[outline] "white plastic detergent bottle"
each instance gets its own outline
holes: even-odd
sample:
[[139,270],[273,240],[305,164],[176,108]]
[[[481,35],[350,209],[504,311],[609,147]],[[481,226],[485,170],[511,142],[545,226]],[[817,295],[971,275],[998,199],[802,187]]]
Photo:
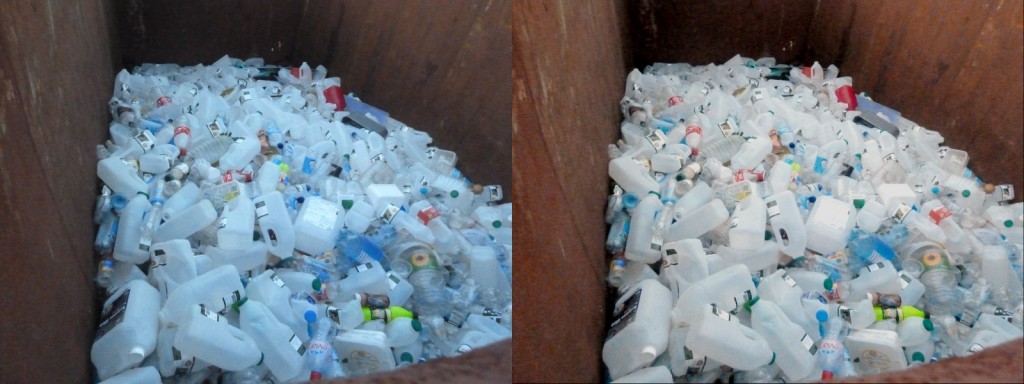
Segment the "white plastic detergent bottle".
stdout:
[[103,307],[102,319],[99,325],[91,350],[91,359],[101,380],[107,379],[129,368],[136,366],[155,349],[159,324],[157,315],[160,303],[160,296],[158,291],[143,280],[132,280],[124,285],[107,299]]
[[738,370],[749,370],[762,366],[775,363],[776,357],[769,344],[761,334],[735,320],[728,313],[717,308],[706,310],[710,305],[704,305],[694,311],[701,317],[690,328],[687,337],[686,345],[696,355],[702,355]]
[[231,264],[215,268],[181,285],[169,295],[160,312],[161,323],[180,324],[190,319],[190,311],[194,305],[201,304],[209,311],[220,312],[231,306],[231,304],[241,299],[244,291],[237,269]]
[[666,350],[670,325],[670,314],[664,309],[671,305],[671,292],[656,280],[647,279],[636,284],[634,288],[621,297],[615,307],[616,320],[612,323],[603,348],[602,357],[609,370],[610,377],[614,380],[652,363],[657,356]]
[[781,252],[791,257],[798,257],[802,256],[807,245],[807,232],[793,193],[788,189],[765,198],[767,217],[771,225],[775,240],[778,244]]
[[197,359],[225,370],[233,371],[240,370],[256,365],[263,359],[263,355],[253,339],[245,332],[229,324],[227,318],[205,308],[199,305],[194,305],[188,312],[189,319],[178,326],[178,330],[174,337],[173,346],[183,354],[193,356]]
[[672,315],[673,323],[678,326],[689,324],[693,324],[701,319],[703,315],[699,309],[703,308],[706,304],[714,304],[719,309],[726,312],[732,312],[757,295],[749,269],[744,264],[736,264],[715,273],[692,285],[682,292],[672,309]]
[[244,298],[232,307],[239,311],[240,328],[252,337],[259,349],[264,355],[264,363],[278,380],[287,381],[298,379],[305,367],[305,347],[302,341],[290,328],[279,321],[267,306],[259,302]]
[[630,231],[627,238],[625,253],[626,258],[630,260],[638,261],[650,264],[658,261],[661,255],[661,244],[654,244],[652,241],[654,233],[653,228],[656,214],[659,212],[662,205],[659,198],[656,194],[647,194],[640,202],[633,211],[630,222]]
[[795,380],[806,377],[810,374],[816,365],[815,354],[817,347],[814,340],[798,325],[792,322],[777,304],[769,300],[761,300],[758,296],[743,306],[751,312],[751,318],[752,328],[763,336],[776,354],[776,362],[787,377]]

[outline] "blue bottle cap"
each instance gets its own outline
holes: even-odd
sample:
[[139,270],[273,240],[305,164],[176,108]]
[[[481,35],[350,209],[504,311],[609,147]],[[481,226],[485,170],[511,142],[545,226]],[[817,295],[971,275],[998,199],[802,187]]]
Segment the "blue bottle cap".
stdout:
[[822,323],[828,321],[829,317],[827,311],[823,309],[819,309],[815,314],[817,322]]
[[310,309],[311,310],[307,310],[304,314],[304,318],[307,323],[313,323],[317,320],[317,316],[316,312]]

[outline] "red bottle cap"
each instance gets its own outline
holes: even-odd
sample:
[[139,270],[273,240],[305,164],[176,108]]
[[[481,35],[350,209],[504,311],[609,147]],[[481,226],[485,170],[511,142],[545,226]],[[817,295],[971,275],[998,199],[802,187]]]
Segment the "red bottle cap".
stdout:
[[332,86],[325,89],[323,93],[327,102],[335,105],[335,111],[343,111],[346,107],[346,103],[341,88],[338,86]]

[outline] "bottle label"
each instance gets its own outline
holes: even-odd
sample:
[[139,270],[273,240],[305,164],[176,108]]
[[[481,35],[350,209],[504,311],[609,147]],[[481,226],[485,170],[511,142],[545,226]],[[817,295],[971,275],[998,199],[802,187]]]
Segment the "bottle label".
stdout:
[[306,223],[328,231],[333,231],[339,214],[339,208],[332,203],[322,199],[316,198],[306,200],[307,207],[303,219]]
[[735,130],[735,128],[731,120],[727,119],[725,121],[719,124],[719,127],[723,135],[727,137],[734,134]]
[[154,145],[155,140],[153,135],[149,131],[145,129],[141,129],[139,133],[133,137],[139,144],[143,149],[143,151],[149,151]]
[[125,315],[131,289],[127,289],[111,304],[110,308],[105,311],[103,319],[99,325],[94,340],[98,340],[115,327],[122,322]]
[[410,262],[412,266],[411,274],[421,270],[439,269],[439,265],[435,255],[428,250],[424,249],[416,252],[410,258]]
[[166,255],[163,249],[157,248],[159,249],[154,249],[153,254],[150,265],[150,270],[161,267],[166,265]]
[[898,223],[902,223],[911,210],[911,207],[901,203],[894,211],[891,215],[892,219]]
[[440,214],[436,208],[432,206],[428,206],[430,207],[424,209],[417,212],[417,216],[422,223],[427,224],[432,220],[440,216]]
[[609,340],[634,321],[637,311],[642,293],[642,289],[637,289],[630,298],[624,302],[623,308],[611,325],[607,336],[605,341]]
[[255,203],[255,209],[256,219],[258,220],[269,215],[269,208],[267,208],[265,201],[259,201]]
[[901,285],[901,290],[903,290],[907,288],[912,281],[912,278],[904,271],[900,271],[899,274],[899,281]]
[[242,296],[239,291],[235,290],[228,295],[222,298],[222,304],[224,309],[229,308],[233,304],[240,300]]
[[656,151],[662,149],[665,145],[665,138],[661,131],[657,129],[655,129],[648,133],[645,137],[650,143]]
[[390,312],[388,309],[377,308],[373,309],[370,309],[369,313],[370,315],[370,320],[383,320],[386,322],[390,322]]
[[816,347],[812,338],[805,333],[800,341],[806,350],[812,355],[816,353],[818,348]]
[[220,320],[220,315],[215,312],[208,310],[205,306],[205,305],[200,304],[199,307],[199,314],[210,319],[219,322]]
[[151,248],[152,242],[150,234],[145,230],[143,230],[143,234],[140,238],[139,246],[139,250],[144,252],[149,253]]
[[947,257],[943,251],[937,249],[933,249],[927,251],[922,257],[921,261],[924,266],[923,273],[926,273],[932,270],[946,269],[950,269],[950,263]]
[[400,282],[399,278],[392,272],[388,272],[387,277],[387,281],[391,290],[394,290],[396,287]]
[[663,240],[663,233],[661,230],[655,229],[651,241],[650,245],[650,249],[658,252],[662,252]]
[[289,343],[292,347],[300,356],[303,355],[306,349],[303,345],[301,340],[294,333],[289,340]]
[[1010,312],[1001,307],[996,307],[993,314],[994,316],[999,317],[1007,321],[1008,322],[1013,323],[1013,313]]
[[951,216],[951,212],[948,208],[944,206],[940,206],[940,207],[933,209],[929,212],[929,216],[935,224],[939,224],[942,220]]
[[844,320],[849,323],[852,322],[851,310],[850,308],[843,305],[838,306],[838,313],[840,317]]
[[[882,262],[878,262],[867,266],[867,271],[869,272],[873,272],[884,268],[885,266]],[[873,258],[878,253],[874,252],[873,251],[872,256]]]
[[767,214],[767,218],[770,219],[781,214],[781,210],[778,205],[777,201],[775,199],[766,201]]
[[325,311],[327,318],[335,322],[336,323],[340,323],[340,309],[333,306],[328,305],[325,307]]
[[385,223],[391,223],[391,222],[400,210],[401,209],[393,204],[388,204],[384,211],[381,215],[381,220]]
[[1008,184],[998,185],[997,187],[999,190],[1001,196],[1000,201],[1008,201],[1013,199],[1015,195],[1014,192],[1013,185]]
[[782,277],[783,281],[785,282],[792,287],[797,287],[797,283],[787,272],[783,272]]
[[732,316],[729,312],[721,310],[715,305],[711,303],[711,313],[714,315],[727,321],[731,321],[732,317]]
[[898,308],[882,308],[882,319],[895,319],[898,321],[902,321],[903,319],[902,309]]
[[742,307],[743,304],[748,302],[753,299],[754,295],[753,294],[750,290],[745,290],[740,296],[738,299],[734,297],[734,302],[736,303],[736,307],[738,308]]
[[285,287],[285,283],[284,282],[276,273],[272,273],[270,276],[271,281],[280,288],[284,288]]
[[356,272],[359,273],[366,271],[373,268],[373,264],[371,263],[365,263],[355,267]]
[[215,138],[222,135],[224,131],[224,129],[219,120],[215,120],[212,122],[206,125],[211,135]]

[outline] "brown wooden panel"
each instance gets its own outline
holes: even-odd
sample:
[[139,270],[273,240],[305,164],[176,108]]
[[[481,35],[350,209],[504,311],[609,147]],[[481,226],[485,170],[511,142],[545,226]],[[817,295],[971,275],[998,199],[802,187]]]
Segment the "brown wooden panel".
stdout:
[[239,58],[262,57],[269,63],[285,63],[293,49],[296,30],[306,2],[262,0],[207,1],[129,0],[116,0],[120,42],[123,50],[124,66],[128,68],[144,63],[175,63],[185,65],[201,63],[209,64],[226,54]]
[[571,2],[516,2],[513,13],[514,37],[513,79],[514,141],[514,208],[518,217],[514,232],[520,261],[514,265],[517,282],[514,298],[518,308],[514,325],[516,365],[513,381],[539,381],[556,382],[601,380],[603,367],[600,356],[606,327],[605,296],[606,265],[603,244],[606,228],[603,219],[603,207],[608,192],[607,147],[618,135],[619,116],[617,107],[625,77],[622,32],[626,17],[622,3],[614,1]]
[[1024,12],[1021,1],[906,1],[896,2],[874,1],[832,1],[820,3],[808,38],[807,57],[838,65],[842,74],[853,76],[855,90],[868,92],[875,100],[899,110],[906,117],[942,134],[946,145],[967,151],[972,156],[970,167],[988,183],[1013,183],[1018,192],[1024,187],[1024,99],[1024,35],[1022,31]]
[[772,56],[783,63],[800,59],[806,43],[806,34],[812,18],[815,0],[759,1],[729,1],[707,0],[679,2],[675,1],[641,0],[628,3],[631,36],[635,49],[636,65],[641,67],[657,62],[686,62],[696,65],[724,62],[736,54],[754,58]]
[[0,96],[0,162],[3,166],[0,190],[0,250],[4,264],[0,276],[5,285],[0,296],[0,305],[5,309],[0,328],[0,381],[33,383],[41,380],[57,382],[89,382],[92,378],[89,355],[97,314],[93,299],[95,266],[91,247],[94,230],[91,211],[96,191],[94,146],[102,139],[108,119],[105,95],[109,95],[116,55],[109,41],[113,28],[113,8],[107,0],[63,4],[39,1],[0,3],[0,24],[4,27],[0,42]]
[[325,383],[368,384],[373,383],[406,384],[432,383],[437,384],[468,384],[491,383],[506,383],[511,382],[510,374],[513,365],[512,358],[512,340],[508,340],[492,344],[480,349],[469,352],[456,358],[447,358],[435,360],[425,364],[418,364],[407,368],[371,375],[325,381]]
[[331,75],[341,77],[343,90],[354,93],[364,101],[388,112],[396,119],[431,134],[435,146],[454,151],[459,155],[458,168],[472,181],[483,184],[501,184],[507,196],[511,194],[511,66],[511,3],[505,0],[475,1],[347,1],[341,2],[311,1],[306,8],[292,59],[294,63],[324,64]]

